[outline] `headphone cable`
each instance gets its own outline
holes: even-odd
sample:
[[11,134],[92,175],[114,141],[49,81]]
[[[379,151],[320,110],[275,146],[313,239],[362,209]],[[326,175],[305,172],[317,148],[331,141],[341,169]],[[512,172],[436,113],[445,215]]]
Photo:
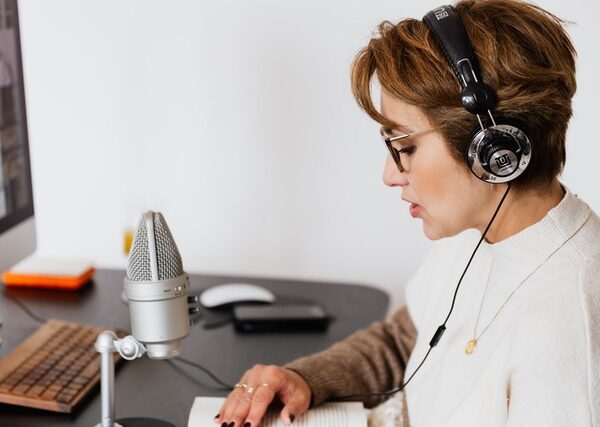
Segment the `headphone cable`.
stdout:
[[337,401],[361,398],[376,397],[383,397],[392,395],[404,389],[424,363],[431,351],[438,343],[446,329],[446,324],[453,310],[459,288],[466,273],[475,255],[496,217],[508,194],[512,185],[508,182],[508,186],[495,211],[487,225],[471,255],[467,264],[461,275],[456,287],[452,301],[451,307],[447,316],[442,325],[438,327],[434,335],[429,343],[430,347],[423,359],[415,370],[404,384],[389,391],[347,395],[337,397],[331,400]]

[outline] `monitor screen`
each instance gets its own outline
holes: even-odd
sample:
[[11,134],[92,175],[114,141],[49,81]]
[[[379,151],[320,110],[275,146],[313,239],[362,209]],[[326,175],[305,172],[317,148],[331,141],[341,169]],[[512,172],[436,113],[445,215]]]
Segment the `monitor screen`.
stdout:
[[33,215],[33,200],[30,168],[28,140],[21,55],[18,18],[16,0],[2,0],[0,4],[0,235]]
[[36,246],[36,236],[31,175],[22,65],[17,0],[0,0],[0,273],[34,251]]

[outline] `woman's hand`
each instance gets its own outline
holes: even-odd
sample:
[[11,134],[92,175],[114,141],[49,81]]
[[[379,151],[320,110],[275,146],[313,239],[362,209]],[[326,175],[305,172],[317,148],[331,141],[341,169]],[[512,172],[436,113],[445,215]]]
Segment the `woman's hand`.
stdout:
[[308,384],[300,375],[290,370],[276,366],[256,365],[246,372],[234,389],[228,396],[223,404],[219,413],[215,418],[215,423],[224,427],[257,427],[265,414],[269,405],[277,395],[284,405],[279,416],[284,424],[288,425],[308,410],[312,394]]

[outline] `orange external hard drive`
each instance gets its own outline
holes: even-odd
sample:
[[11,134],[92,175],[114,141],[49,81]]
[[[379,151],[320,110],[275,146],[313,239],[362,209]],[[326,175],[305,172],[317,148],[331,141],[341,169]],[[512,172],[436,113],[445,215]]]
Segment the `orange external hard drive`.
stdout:
[[84,285],[93,277],[95,270],[89,261],[73,259],[62,259],[38,258],[34,256],[25,259],[17,264],[7,271],[3,273],[2,280],[6,286],[19,287],[30,287],[51,289],[74,290],[80,289]]

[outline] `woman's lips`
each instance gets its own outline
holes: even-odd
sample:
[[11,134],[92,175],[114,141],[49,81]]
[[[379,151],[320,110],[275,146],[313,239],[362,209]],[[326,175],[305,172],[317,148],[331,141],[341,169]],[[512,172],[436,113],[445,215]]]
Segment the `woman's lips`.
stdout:
[[421,206],[414,203],[411,203],[409,208],[409,212],[412,217],[414,218],[418,216],[421,211]]

